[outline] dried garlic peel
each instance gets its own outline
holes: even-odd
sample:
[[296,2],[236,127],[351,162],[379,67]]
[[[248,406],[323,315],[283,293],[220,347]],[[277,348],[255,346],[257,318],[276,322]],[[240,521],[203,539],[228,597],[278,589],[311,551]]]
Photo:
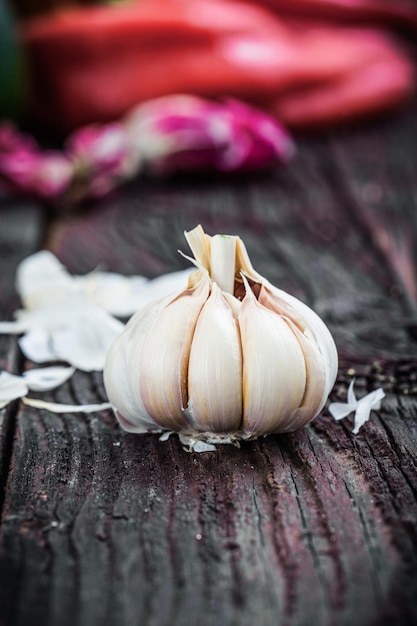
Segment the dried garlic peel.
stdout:
[[187,289],[150,304],[133,316],[108,353],[104,370],[104,380],[109,399],[123,428],[129,432],[174,431],[209,442],[216,433],[216,442],[250,438],[270,433],[287,432],[301,428],[319,414],[335,381],[338,366],[337,351],[331,335],[324,323],[311,309],[294,297],[275,287],[253,269],[244,245],[239,237],[218,235],[210,238],[200,226],[184,234],[194,255],[193,262],[198,269],[189,277]]

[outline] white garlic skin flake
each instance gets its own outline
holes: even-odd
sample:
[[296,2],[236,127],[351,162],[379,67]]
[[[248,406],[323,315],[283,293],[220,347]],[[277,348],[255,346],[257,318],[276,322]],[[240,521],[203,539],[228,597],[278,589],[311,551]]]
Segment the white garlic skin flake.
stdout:
[[296,298],[272,285],[252,268],[244,243],[239,237],[218,235],[211,237],[199,226],[184,234],[194,255],[193,262],[198,269],[189,276],[187,289],[151,303],[134,315],[109,350],[104,370],[105,387],[118,420],[124,429],[134,433],[165,430],[198,435],[205,433],[218,439],[246,439],[270,433],[290,432],[303,427],[320,413],[335,382],[338,365],[337,351],[329,330],[317,314]]

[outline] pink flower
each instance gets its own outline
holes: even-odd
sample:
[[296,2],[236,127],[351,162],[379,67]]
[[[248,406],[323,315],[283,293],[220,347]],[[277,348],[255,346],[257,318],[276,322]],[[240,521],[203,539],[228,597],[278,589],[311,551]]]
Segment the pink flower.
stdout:
[[128,130],[136,160],[155,172],[168,173],[173,171],[202,170],[233,171],[258,169],[279,161],[285,161],[292,156],[294,148],[290,137],[278,122],[268,115],[242,103],[230,100],[223,103],[210,102],[193,96],[181,95],[173,95],[150,101],[137,107],[126,120],[126,126]]
[[7,123],[0,126],[0,179],[10,188],[27,194],[39,196],[45,198],[55,198],[63,193],[69,186],[72,180],[73,170],[71,163],[63,154],[55,151],[41,151],[36,141],[32,138],[19,132],[11,124]]
[[68,154],[75,164],[78,176],[88,182],[88,195],[94,197],[104,195],[122,180],[129,177],[133,173],[129,157],[130,153],[130,146],[127,131],[121,124],[115,123],[103,126],[88,126],[77,131],[70,136],[67,143]]

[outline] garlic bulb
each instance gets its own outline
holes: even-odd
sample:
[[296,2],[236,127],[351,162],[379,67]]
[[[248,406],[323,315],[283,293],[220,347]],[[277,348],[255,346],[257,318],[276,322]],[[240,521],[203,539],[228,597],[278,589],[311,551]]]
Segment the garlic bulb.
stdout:
[[167,430],[197,436],[206,441],[228,441],[273,433],[293,431],[304,426],[320,412],[335,381],[338,365],[336,347],[329,331],[322,321],[311,309],[294,297],[275,287],[253,269],[244,245],[239,237],[219,235],[209,237],[200,226],[184,234],[194,255],[193,262],[198,269],[189,276],[187,289],[150,304],[133,316],[108,353],[104,370],[104,382],[111,403],[122,427],[129,432],[144,432],[150,430]]

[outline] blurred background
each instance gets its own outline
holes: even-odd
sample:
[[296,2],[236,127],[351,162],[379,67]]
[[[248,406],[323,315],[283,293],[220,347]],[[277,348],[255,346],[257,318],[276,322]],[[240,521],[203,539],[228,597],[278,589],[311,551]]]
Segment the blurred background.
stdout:
[[[66,151],[65,156],[47,164],[48,176],[60,176],[59,193],[74,177],[71,168],[80,161],[80,144],[83,159],[89,158],[103,135],[73,140],[71,134],[92,125],[119,123],[118,134],[104,132],[107,147],[118,145],[118,181],[137,173],[146,161],[147,168],[162,171],[177,169],[237,170],[264,167],[274,159],[284,161],[291,157],[290,134],[318,132],[372,119],[409,104],[415,89],[415,43],[417,28],[417,4],[411,0],[233,0],[125,0],[109,2],[96,0],[0,0],[0,117],[3,123],[0,139],[0,180],[13,186],[43,194],[22,172],[25,167],[37,168],[39,153],[11,129],[10,123]],[[126,141],[135,141],[122,153],[130,158],[129,165],[120,167],[121,132],[128,130]],[[162,109],[148,104],[180,94],[202,99],[198,101],[166,100]],[[102,194],[117,183],[113,180],[99,185]],[[20,153],[19,173],[9,159]],[[252,109],[235,108],[236,101]]]

